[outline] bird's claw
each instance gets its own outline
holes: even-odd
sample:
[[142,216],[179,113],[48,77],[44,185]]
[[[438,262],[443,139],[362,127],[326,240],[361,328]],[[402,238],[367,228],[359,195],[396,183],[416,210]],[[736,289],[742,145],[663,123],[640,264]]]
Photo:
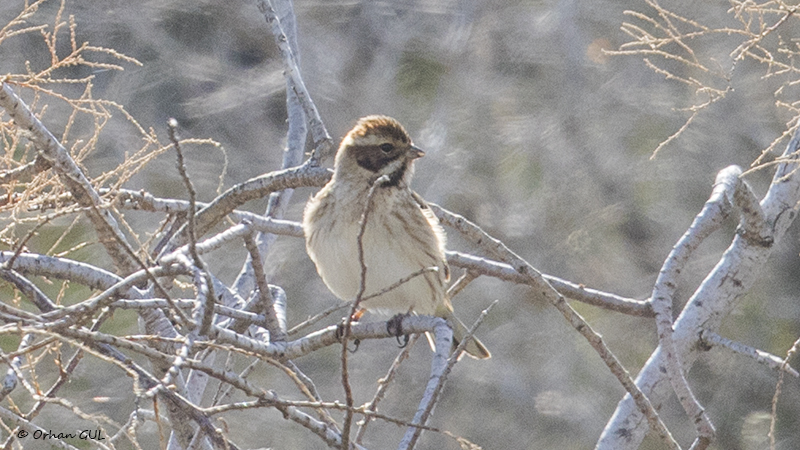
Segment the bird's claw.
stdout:
[[[347,322],[345,318],[342,322],[337,325],[335,336],[340,342],[344,338]],[[348,349],[351,353],[355,353],[358,349],[361,343],[360,339],[356,338],[352,339],[354,346],[353,350]]]
[[[387,321],[387,332],[395,336],[400,348],[405,348],[409,341],[409,335],[403,331],[402,324],[403,319],[404,319],[410,315],[408,312],[403,314],[397,314]],[[401,336],[404,339],[401,343]]]

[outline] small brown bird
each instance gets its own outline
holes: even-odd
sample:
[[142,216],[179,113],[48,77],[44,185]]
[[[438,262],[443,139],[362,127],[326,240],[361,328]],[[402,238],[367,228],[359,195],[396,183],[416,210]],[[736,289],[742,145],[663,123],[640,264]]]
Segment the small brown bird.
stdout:
[[[409,188],[414,161],[425,153],[414,145],[404,128],[394,119],[384,116],[368,116],[359,120],[356,125],[343,139],[336,155],[333,179],[306,204],[303,220],[307,251],[327,287],[341,300],[352,301],[358,293],[361,277],[357,239],[360,229],[359,224],[372,183],[385,174],[389,179],[375,188],[362,241],[365,263],[367,267],[364,297],[377,293],[406,277],[425,268],[434,267],[439,270],[426,272],[392,290],[364,301],[361,306],[368,310],[387,313],[413,313],[437,316],[446,319],[453,330],[454,345],[458,344],[468,331],[465,325],[454,315],[451,303],[446,294],[446,283],[449,279],[449,270],[445,257],[445,235],[438,221],[423,199]],[[490,352],[474,337],[465,348],[468,355],[479,359],[490,358]]]

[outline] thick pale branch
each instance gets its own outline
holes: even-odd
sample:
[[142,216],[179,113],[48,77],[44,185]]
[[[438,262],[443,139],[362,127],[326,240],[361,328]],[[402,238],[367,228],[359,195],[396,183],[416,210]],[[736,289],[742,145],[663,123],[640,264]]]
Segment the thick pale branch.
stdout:
[[[581,285],[546,274],[542,274],[543,278],[553,286],[558,292],[567,297],[581,302],[630,315],[648,317],[654,317],[650,301],[631,299],[585,287]],[[448,263],[452,266],[465,268],[478,274],[493,277],[515,283],[535,286],[534,282],[527,276],[515,270],[511,265],[481,257],[459,252],[450,251],[446,252]]]
[[656,322],[660,344],[664,350],[666,357],[666,369],[673,388],[682,406],[697,430],[698,436],[708,442],[713,441],[715,433],[713,425],[693,393],[685,377],[680,356],[676,351],[673,340],[672,317],[672,305],[679,276],[693,252],[710,234],[719,229],[731,210],[731,200],[735,197],[743,184],[739,178],[742,170],[735,165],[719,172],[712,195],[687,231],[674,247],[665,262],[656,281],[651,298],[653,308],[656,314]]
[[[452,342],[452,329],[443,319],[439,319],[433,330],[435,345],[435,351],[432,358],[430,376],[421,400],[412,422],[413,424],[426,425],[429,418],[432,413],[443,385],[444,379],[448,370],[448,358]],[[406,432],[398,447],[398,450],[409,450],[413,448],[422,430],[412,426]]]
[[[339,326],[334,325],[311,333],[301,338],[287,342],[267,343],[249,338],[226,329],[215,328],[216,335],[214,337],[219,343],[231,345],[237,348],[246,350],[259,355],[282,360],[295,359],[325,347],[341,343],[341,337]],[[369,323],[354,323],[351,327],[351,339],[365,340],[395,338],[395,334],[388,331],[386,322],[371,322]],[[428,316],[410,316],[403,318],[401,326],[404,333],[413,334],[432,332],[440,319]]]
[[[447,350],[452,342],[452,330],[438,327],[434,333],[435,346],[436,350],[431,365],[431,375],[411,426],[406,432],[398,447],[399,450],[413,449],[422,433],[423,428],[415,425],[426,425],[432,414],[449,374],[454,366],[461,358],[468,343],[476,330],[487,316],[489,312],[500,301],[496,300],[483,311],[477,320],[464,336],[459,344],[449,356]],[[443,368],[441,358],[445,359]]]
[[[680,355],[684,371],[690,369],[704,346],[698,345],[701,332],[716,332],[723,318],[728,316],[738,298],[749,290],[765,266],[774,245],[783,235],[796,216],[800,202],[800,178],[796,173],[798,165],[794,162],[786,162],[778,166],[769,190],[760,204],[765,223],[771,225],[771,232],[765,236],[748,236],[749,233],[738,233],[715,267],[708,275],[689,300],[673,326],[673,339],[676,351]],[[620,403],[597,444],[597,449],[632,450],[638,448],[647,430],[641,424],[642,416],[627,395]],[[663,371],[666,358],[663,347],[659,346],[651,356],[637,378],[637,384],[641,390],[649,395],[657,407],[661,405],[670,391],[671,386]],[[800,136],[796,130],[784,153],[785,158],[797,151],[800,143]]]
[[[28,253],[22,253],[15,260],[14,266],[16,271],[31,276],[40,276],[57,279],[68,280],[74,283],[81,284],[93,289],[105,290],[119,282],[123,279],[110,272],[92,265],[64,258]],[[0,251],[0,263],[3,263],[14,256],[14,252]],[[137,297],[142,294],[137,288],[133,288],[134,293],[125,294],[131,297]]]

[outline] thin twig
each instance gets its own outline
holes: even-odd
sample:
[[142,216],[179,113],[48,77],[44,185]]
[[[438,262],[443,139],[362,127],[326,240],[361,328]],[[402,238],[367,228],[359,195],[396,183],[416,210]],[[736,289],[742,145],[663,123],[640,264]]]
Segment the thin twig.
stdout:
[[256,283],[258,287],[258,294],[260,301],[260,309],[266,315],[270,342],[276,342],[285,341],[287,337],[285,326],[285,320],[279,320],[281,314],[277,311],[276,306],[269,287],[261,260],[261,255],[258,246],[255,241],[253,233],[243,235],[245,245],[250,255]]
[[793,358],[800,350],[800,338],[794,342],[782,364],[782,369],[779,373],[779,376],[774,395],[771,404],[770,427],[769,432],[770,450],[775,450],[775,428],[777,420],[777,404],[780,397],[784,380],[784,374],[788,371],[784,369],[788,366],[789,360]]
[[[378,380],[378,388],[371,400],[361,407],[366,411],[376,412],[378,403],[384,398],[389,387],[399,369],[401,363],[409,357],[410,352],[420,337],[418,334],[410,337],[408,343],[404,345],[400,352],[394,360],[391,365],[385,376]],[[360,445],[369,424],[373,419],[367,414],[358,428],[354,442]]]
[[477,278],[480,274],[476,271],[464,270],[464,273],[447,289],[446,296],[447,298],[452,299],[466,287],[470,283]]
[[204,280],[204,289],[198,288],[198,294],[205,293],[205,298],[198,302],[200,325],[198,332],[201,335],[206,335],[213,320],[214,312],[215,295],[213,285],[204,262],[196,250],[197,240],[195,229],[196,191],[186,169],[184,158],[177,133],[178,121],[171,117],[168,121],[168,132],[169,138],[176,151],[177,159],[177,169],[189,196],[189,205],[187,223],[187,227],[189,238],[189,254]]
[[714,346],[720,347],[736,354],[747,356],[764,365],[774,370],[783,371],[796,378],[800,378],[800,373],[786,363],[786,360],[767,352],[723,337],[716,333],[708,331],[703,331],[700,337],[701,341],[710,347]]
[[[366,288],[367,266],[365,260],[363,239],[372,203],[372,199],[377,189],[383,184],[389,181],[388,175],[383,175],[372,183],[367,194],[359,223],[359,231],[357,235],[357,256],[360,266],[360,276],[359,287],[343,325],[341,341],[342,342],[341,361],[342,384],[345,392],[346,403],[348,407],[353,407],[353,396],[349,380],[348,365],[348,342],[351,332],[353,318],[357,312]],[[349,444],[350,430],[352,419],[352,412],[347,411],[342,428],[342,448],[347,448]]]
[[334,313],[344,309],[350,307],[350,304],[346,303],[340,303],[329,308],[299,323],[287,331],[287,335],[292,335],[296,334],[302,330],[318,322],[328,316]]

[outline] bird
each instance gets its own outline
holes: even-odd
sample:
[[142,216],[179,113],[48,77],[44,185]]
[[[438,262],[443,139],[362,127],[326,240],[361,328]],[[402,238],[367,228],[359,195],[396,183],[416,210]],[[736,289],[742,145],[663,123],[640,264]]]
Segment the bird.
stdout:
[[[361,118],[342,140],[335,156],[333,176],[325,186],[308,200],[304,210],[302,223],[307,251],[324,283],[335,296],[344,301],[353,301],[360,290],[362,273],[358,242],[363,214],[368,200],[370,205],[361,240],[366,273],[361,308],[380,314],[405,314],[431,315],[445,319],[453,331],[453,347],[463,340],[469,330],[455,315],[446,291],[450,273],[445,254],[445,234],[439,222],[425,201],[409,187],[413,174],[415,161],[424,155],[424,151],[414,145],[408,133],[396,119],[381,115],[372,115]],[[492,355],[479,340],[473,337],[465,346],[465,352],[475,359],[488,359]],[[385,291],[400,280],[426,269],[430,268],[393,289]]]

